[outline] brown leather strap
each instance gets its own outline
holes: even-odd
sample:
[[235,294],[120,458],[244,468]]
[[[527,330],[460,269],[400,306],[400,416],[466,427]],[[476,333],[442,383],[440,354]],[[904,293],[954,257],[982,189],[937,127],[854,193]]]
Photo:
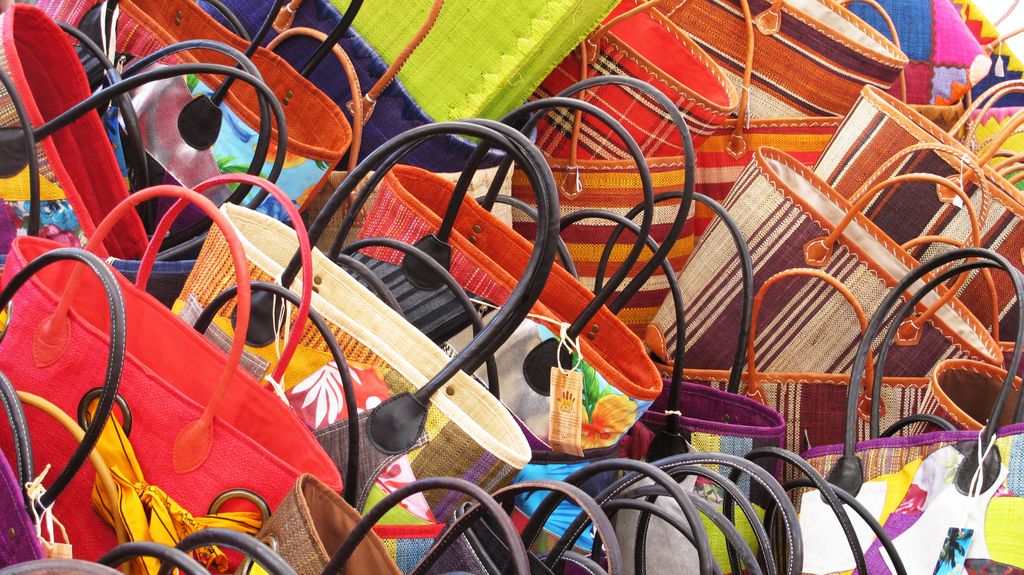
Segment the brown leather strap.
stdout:
[[[352,98],[348,104],[349,110],[352,114],[354,120],[352,126],[352,137],[348,153],[349,157],[348,170],[353,170],[358,161],[364,124],[364,103],[357,73],[349,57],[339,44],[335,44],[331,50],[341,65],[348,81],[350,91]],[[286,29],[268,43],[266,48],[273,52],[281,43],[290,38],[298,36],[307,36],[324,43],[328,38],[328,34],[315,29],[306,27],[299,27]],[[283,15],[289,7],[287,4],[281,11]],[[293,0],[294,3],[302,0]]]
[[291,27],[298,10],[304,0],[292,0],[282,7],[276,16],[273,25],[274,29],[279,33],[283,32]]
[[[86,433],[74,419],[55,405],[42,397],[27,392],[17,391],[18,396],[23,404],[39,410],[62,426],[76,441],[81,442]],[[93,449],[89,454],[88,459],[94,468],[100,488],[105,491],[110,501],[118,501],[118,491],[109,468],[97,449]],[[111,516],[114,510],[107,509],[108,521],[113,526],[118,545],[129,541],[122,521]],[[127,573],[128,565],[121,568]],[[84,505],[86,502],[78,502]]]
[[[867,5],[874,9],[882,18],[886,24],[894,44],[902,51],[901,42],[900,42],[897,29],[894,23],[885,10],[876,0],[839,0],[839,4],[844,7],[853,2],[859,2]],[[907,85],[906,81],[905,68],[901,68],[899,75],[900,89],[902,102],[907,103]]]
[[[972,141],[983,118],[996,103],[1004,97],[1012,94],[1024,92],[1024,80],[1017,79],[1001,82],[990,88],[973,101],[964,111],[961,117],[949,130],[950,135],[963,134],[958,140],[968,145],[974,145]],[[984,147],[976,144],[977,148]]]
[[[868,317],[852,292],[840,281],[822,270],[813,268],[795,268],[780,272],[770,277],[762,284],[754,298],[749,338],[747,347],[748,365],[746,395],[766,405],[767,399],[758,379],[755,361],[755,344],[758,318],[761,304],[769,288],[781,280],[796,277],[804,277],[820,279],[840,293],[850,304],[854,311],[862,334],[866,331],[868,324]],[[870,418],[870,407],[871,389],[873,385],[873,358],[869,353],[866,370],[866,384],[862,390],[860,404],[864,409],[860,410],[863,417]]]
[[[999,324],[1000,310],[998,292],[991,274],[990,268],[982,268],[981,273],[987,284],[992,304],[992,309],[991,311],[993,320],[991,330],[993,337],[996,341],[1000,341]],[[903,244],[901,248],[908,251],[912,248],[935,243],[939,243],[949,245],[959,249],[966,247],[965,242],[944,236],[928,235],[917,237]],[[953,290],[953,286],[949,289]]]

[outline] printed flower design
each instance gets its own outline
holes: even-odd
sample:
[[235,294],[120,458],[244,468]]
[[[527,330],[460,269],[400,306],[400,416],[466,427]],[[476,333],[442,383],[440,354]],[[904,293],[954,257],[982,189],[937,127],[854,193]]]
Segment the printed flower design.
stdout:
[[[384,469],[377,479],[376,484],[385,494],[389,494],[415,481],[416,478],[407,455],[402,455]],[[436,523],[428,502],[421,492],[403,500],[399,505],[418,518],[431,523]]]
[[[345,417],[346,409],[340,371],[336,363],[331,361],[291,389],[289,395],[301,398],[302,402],[298,409],[303,414],[306,421],[316,429],[333,424]],[[350,364],[349,371],[356,392],[357,408],[359,412],[376,407],[389,395],[386,385],[373,366],[363,367],[356,367]],[[314,406],[314,414],[309,413],[309,406]]]
[[626,396],[615,393],[610,393],[601,397],[597,402],[592,411],[588,413],[588,420],[582,422],[581,440],[584,449],[591,449],[610,446],[635,422],[637,405]]

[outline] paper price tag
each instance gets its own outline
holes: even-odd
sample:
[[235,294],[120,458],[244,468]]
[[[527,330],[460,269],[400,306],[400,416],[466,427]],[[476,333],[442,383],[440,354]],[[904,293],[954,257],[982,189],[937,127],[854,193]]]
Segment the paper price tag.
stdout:
[[552,367],[550,379],[549,434],[549,445],[556,451],[579,456],[583,455],[581,439],[582,402],[583,378],[582,373],[576,370],[564,372],[557,367]]

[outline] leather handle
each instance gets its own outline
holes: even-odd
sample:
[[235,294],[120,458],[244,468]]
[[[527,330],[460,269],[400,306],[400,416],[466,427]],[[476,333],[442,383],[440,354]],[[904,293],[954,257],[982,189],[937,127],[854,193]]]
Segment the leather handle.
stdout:
[[[784,537],[778,538],[786,544],[783,548],[788,551],[787,570],[790,575],[799,575],[802,571],[803,539],[799,531],[799,522],[797,513],[784,489],[770,472],[746,458],[730,454],[691,452],[660,460],[653,464],[659,468],[674,476],[679,471],[695,466],[705,466],[714,465],[731,468],[729,479],[734,483],[742,476],[748,477],[752,483],[761,487],[782,513],[780,524],[785,530]],[[607,488],[606,492],[619,492],[637,482],[639,477],[626,476]],[[736,501],[728,494],[723,503],[727,511],[731,513]]]
[[[194,191],[178,186],[161,185],[143,190],[131,195],[116,206],[98,226],[89,247],[100,245],[119,219],[130,213],[134,213],[134,208],[143,202],[157,198],[174,198],[178,200],[158,227],[158,233],[167,229],[175,216],[189,203],[199,207],[220,229],[230,249],[235,268],[236,284],[240,286],[236,327],[234,337],[223,372],[208,403],[199,419],[191,423],[181,430],[176,438],[173,451],[174,467],[178,473],[186,473],[199,467],[208,458],[212,445],[214,419],[242,360],[251,312],[251,293],[249,287],[249,269],[243,246],[227,217],[206,197]],[[79,277],[73,272],[53,317],[64,319],[68,313],[72,294]],[[152,262],[153,255],[159,249],[163,236],[158,234],[147,248],[148,261]],[[143,275],[140,269],[140,278],[145,279]]]
[[10,76],[4,70],[0,70],[0,83],[3,87],[6,97],[14,108],[15,114],[19,123],[18,127],[7,127],[0,129],[0,133],[9,130],[21,132],[20,147],[16,145],[18,141],[5,141],[0,159],[0,178],[13,178],[24,169],[28,168],[30,208],[27,235],[38,236],[41,225],[41,196],[39,164],[36,148],[36,141],[26,106]]
[[[483,322],[481,316],[463,288],[451,275],[445,268],[425,252],[413,246],[391,238],[366,238],[354,242],[343,248],[341,255],[352,255],[363,249],[374,247],[384,247],[402,252],[405,257],[411,257],[417,260],[419,264],[425,266],[437,277],[441,278],[444,284],[461,306],[469,319],[474,336],[478,336],[483,329]],[[486,366],[489,390],[494,397],[500,399],[499,373],[493,356],[485,361]],[[439,388],[427,391],[424,387],[415,393],[422,402],[426,402],[432,394],[439,390]]]
[[[357,401],[349,367],[346,358],[329,326],[320,314],[313,308],[306,306],[304,310],[302,305],[306,300],[284,287],[270,282],[250,282],[250,288],[253,293],[267,293],[282,299],[299,309],[300,314],[305,313],[324,341],[339,372],[348,420],[353,423],[358,421]],[[360,425],[351,425],[348,432],[348,447],[349,459],[344,480],[344,499],[350,504],[354,504],[358,496],[359,482]],[[205,333],[220,309],[237,296],[238,285],[230,287],[213,298],[197,318],[193,326],[199,333]]]
[[115,568],[135,558],[148,557],[156,558],[165,566],[172,567],[185,575],[206,575],[208,572],[197,560],[178,549],[150,541],[133,541],[119,545],[106,553],[98,559],[97,563]]
[[[201,182],[193,188],[195,192],[202,194],[210,189],[229,184],[245,184],[262,189],[277,201],[283,209],[296,233],[298,241],[302,276],[301,294],[301,303],[289,338],[286,343],[271,377],[277,382],[281,382],[302,338],[312,300],[313,272],[312,249],[303,219],[292,200],[280,187],[264,179],[246,174],[224,174]],[[141,288],[145,286],[160,250],[160,241],[150,241],[141,261],[136,280],[136,285]],[[164,215],[153,234],[153,238],[164,238],[176,219],[188,204],[184,201],[179,201]],[[273,298],[268,299],[253,297],[254,308],[261,309],[263,317],[270,317],[273,326],[276,322],[273,311]]]
[[[998,253],[978,248],[965,248],[948,252],[931,259],[909,273],[887,294],[871,319],[857,351],[851,372],[850,388],[845,418],[845,428],[842,455],[829,474],[829,481],[856,495],[863,480],[862,464],[856,454],[856,397],[860,395],[861,382],[870,348],[893,307],[903,299],[906,291],[944,266],[957,261],[966,260],[971,261],[958,269],[933,278],[905,304],[900,309],[896,316],[909,314],[915,299],[923,298],[931,284],[933,289],[957,273],[961,273],[987,266],[999,268],[1010,274],[1014,284],[1015,297],[1024,297],[1024,287],[1012,265]],[[1015,374],[1019,368],[1021,347],[1024,342],[1024,330],[1019,330],[1015,342],[1015,350],[1007,370],[1010,375]],[[994,436],[998,422],[998,416],[990,419],[982,433],[981,440],[986,446]],[[1008,401],[1012,385],[1004,386],[996,400],[996,414],[1001,414]],[[1018,305],[1018,325],[1024,326],[1024,305]],[[881,348],[875,370],[884,367],[883,355],[887,350]],[[877,385],[873,391],[872,402],[880,401],[880,389]],[[872,435],[877,437],[877,429],[872,429]],[[891,324],[898,326],[898,319]],[[976,459],[976,455],[967,456]]]
[[31,437],[26,421],[24,411],[18,398],[16,390],[6,374],[0,372],[0,401],[6,414],[12,434],[16,468],[16,474],[19,484],[23,486],[34,481],[35,477]]
[[[990,269],[986,268],[980,272],[987,285],[992,304],[990,312],[993,319],[991,327],[991,332],[994,340],[1000,341],[1000,330],[999,321],[1000,311],[999,294],[993,278]],[[909,241],[900,246],[903,250],[909,251],[916,247],[938,243],[948,245],[957,248],[969,247],[963,241],[943,236],[938,236],[929,235],[925,236],[920,236]],[[948,288],[955,291],[952,287]]]
[[[18,391],[16,399],[22,404],[39,410],[62,426],[77,443],[81,444],[85,437],[86,431],[79,426],[78,422],[55,405],[44,398],[25,392]],[[110,470],[98,449],[93,448],[88,455],[88,461],[94,468],[98,484],[97,488],[103,490],[110,501],[115,501],[119,492]],[[111,521],[115,534],[116,541],[120,544],[129,541],[122,521]]]
[[[901,42],[899,38],[897,27],[885,9],[877,0],[838,0],[838,4],[845,7],[854,2],[860,2],[872,8],[878,13],[885,23],[892,39],[893,44],[902,52]],[[901,68],[899,75],[901,98],[902,103],[907,103],[907,86],[905,69]]]
[[[877,195],[891,186],[911,182],[927,182],[951,191],[962,200],[968,213],[971,229],[970,243],[974,246],[981,246],[982,223],[970,199],[960,186],[955,185],[947,179],[936,175],[919,173],[894,176],[872,186],[859,196],[856,202],[828,236],[810,241],[804,246],[805,260],[808,265],[821,267],[826,264],[831,256],[833,245],[843,233],[847,227]],[[959,279],[956,284],[941,294],[936,301],[918,315],[909,319],[902,325],[899,341],[901,345],[913,345],[918,342],[924,325],[944,306],[954,299],[957,292],[967,280],[966,276]]]
[[[358,161],[363,131],[368,115],[364,113],[364,102],[357,72],[351,60],[340,44],[335,44],[331,51],[339,62],[346,77],[352,98],[348,104],[349,110],[353,117],[352,128],[352,135],[348,152],[348,171],[353,170]],[[315,29],[306,27],[286,28],[268,43],[266,48],[272,52],[286,40],[292,38],[306,36],[323,42],[327,41],[327,34]]]
[[[539,219],[537,239],[520,281],[512,291],[505,303],[479,335],[418,392],[419,397],[406,393],[392,397],[373,410],[368,421],[369,433],[383,441],[391,430],[406,428],[414,421],[425,421],[427,405],[420,397],[439,388],[459,371],[475,372],[517,329],[541,294],[554,263],[558,215],[552,175],[539,151],[518,131],[497,122],[479,120],[472,122],[450,122],[429,124],[406,131],[375,150],[350,173],[327,202],[309,229],[310,241],[316,243],[335,213],[372,170],[382,176],[413,146],[431,136],[442,134],[452,134],[482,139],[501,146],[522,166],[537,194]],[[400,453],[411,447],[412,441],[399,442],[393,435],[382,448],[389,453]],[[297,258],[293,258],[283,273],[283,283],[291,282],[297,270]],[[352,204],[346,219],[354,218],[362,205]]]
[[[770,277],[762,284],[754,298],[750,329],[750,335],[747,346],[747,382],[746,395],[764,404],[768,403],[757,376],[755,346],[759,313],[764,298],[770,288],[781,280],[798,277],[813,278],[824,282],[842,296],[850,305],[854,312],[863,338],[868,324],[868,319],[862,307],[854,294],[841,282],[831,275],[819,269],[811,268],[795,268],[780,272]],[[866,400],[873,384],[880,383],[869,380],[864,392],[861,403],[862,407],[866,407]],[[868,361],[869,371],[872,364],[870,355]],[[867,413],[862,411],[862,416],[866,419]]]
[[[420,479],[403,486],[388,494],[375,504],[351,530],[324,570],[323,575],[334,575],[342,572],[348,559],[376,523],[390,510],[410,496],[432,490],[446,490],[460,493],[476,500],[495,522],[503,541],[511,552],[509,564],[517,575],[528,575],[530,571],[527,552],[511,520],[499,504],[480,487],[461,478],[447,477],[433,477]],[[439,544],[443,548],[447,543],[443,540],[430,551],[435,552]]]
[[[48,507],[67,486],[93,450],[110,415],[119,387],[126,349],[126,327],[124,299],[113,272],[95,255],[79,249],[59,248],[43,254],[31,261],[8,282],[0,293],[0,309],[6,309],[19,289],[33,276],[45,267],[58,262],[75,261],[85,265],[99,280],[106,294],[108,307],[110,327],[110,346],[101,394],[94,421],[98,424],[91,426],[63,469],[40,500],[41,504]],[[56,313],[37,329],[33,348],[40,350],[36,359],[45,363],[57,361],[67,347],[67,340],[70,336],[70,324]],[[70,304],[70,298],[65,294],[58,306]],[[71,274],[77,274],[82,266],[76,266]],[[46,339],[58,342],[53,345],[46,345]]]
[[[536,210],[531,206],[522,200],[513,196],[505,195],[500,195],[494,198],[494,203],[506,205],[521,212],[531,221],[535,224],[538,222],[538,215]],[[579,275],[571,255],[564,241],[559,236],[557,244],[557,254],[561,262],[562,267],[575,278],[579,280]],[[485,202],[487,198],[486,194],[473,198],[479,203]]]
[[[953,126],[949,129],[948,133],[964,143],[970,145],[983,118],[1001,99],[1007,96],[1024,92],[1024,79],[1014,79],[997,83],[973,100],[970,105],[966,107],[962,115]],[[964,134],[958,138],[957,134]]]
[[1001,150],[1002,145],[1011,137],[1016,134],[1024,123],[1024,110],[1017,110],[1000,129],[998,133],[986,143],[986,147],[979,156],[979,161],[983,164],[987,164],[994,158],[996,153]]
[[[176,548],[183,552],[190,553],[203,547],[213,546],[226,547],[242,553],[260,565],[268,573],[275,575],[296,575],[295,569],[276,553],[264,544],[252,536],[241,532],[223,528],[210,527],[194,532],[177,543]],[[168,571],[165,564],[160,573],[164,574]]]
[[[611,472],[624,472],[628,474],[594,498],[601,506],[631,484],[644,478],[648,478],[666,490],[682,511],[686,523],[691,527],[694,539],[694,545],[699,561],[698,575],[711,575],[714,562],[708,539],[698,512],[691,499],[668,473],[656,465],[628,459],[610,459],[595,462],[572,473],[563,482],[578,486],[600,474]],[[523,540],[532,546],[562,498],[558,494],[552,493],[543,500],[522,530]],[[581,535],[584,528],[584,521],[582,517],[578,517],[551,551],[551,556],[558,558]]]
[[[742,231],[726,209],[718,202],[703,194],[695,193],[692,200],[709,208],[728,230],[736,248],[739,258],[738,263],[742,284],[742,302],[737,344],[727,390],[731,393],[738,394],[745,362],[747,342],[749,338],[749,329],[754,293],[753,281],[754,275],[750,251]],[[611,250],[619,235],[626,228],[617,224],[604,248],[598,263],[598,270],[595,285],[601,285]],[[682,356],[679,346],[685,343],[685,326],[679,323],[679,310],[677,310],[677,322],[678,340],[675,361],[680,361]],[[670,199],[682,198],[682,192],[666,192],[654,196],[655,204]],[[626,213],[625,218],[632,221],[643,207],[636,206]],[[670,398],[669,405],[676,405]],[[681,293],[678,301],[682,304]],[[668,357],[661,357],[663,361]]]
[[[330,51],[332,46],[338,43],[348,30],[361,8],[364,0],[350,0],[348,9],[342,15],[339,22],[329,34],[327,38],[317,49],[307,62],[300,69],[300,75],[308,79]],[[290,7],[294,2],[288,5]]]
[[[561,481],[541,479],[520,482],[495,491],[491,496],[497,503],[512,507],[517,496],[538,491],[546,491],[562,500],[574,503],[582,510],[582,514],[591,520],[602,540],[606,542],[604,549],[608,567],[607,571],[608,575],[623,574],[621,553],[611,521],[594,499],[577,486]],[[475,505],[455,521],[410,575],[418,575],[427,573],[439,557],[441,551],[482,517],[484,509],[479,505]],[[557,553],[553,552],[545,556],[544,563],[549,569],[553,568],[565,552]],[[524,545],[526,541],[520,541],[517,536],[517,542]],[[507,567],[504,572],[509,572]]]

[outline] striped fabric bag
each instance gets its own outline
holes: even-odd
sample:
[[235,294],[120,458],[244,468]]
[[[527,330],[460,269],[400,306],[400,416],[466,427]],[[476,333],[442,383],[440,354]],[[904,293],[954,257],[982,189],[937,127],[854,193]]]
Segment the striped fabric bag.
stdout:
[[[696,147],[731,115],[738,101],[737,93],[717,64],[687,34],[649,5],[637,0],[624,0],[600,26],[543,81],[533,98],[553,97],[588,76],[625,76],[646,81],[666,95],[681,112]],[[643,200],[639,171],[621,140],[600,120],[565,109],[553,110],[538,126],[537,145],[545,154],[559,187],[562,216],[588,209],[599,209],[624,214]],[[685,155],[679,132],[665,108],[644,92],[625,86],[604,86],[581,93],[579,97],[601,108],[625,126],[640,148],[652,174],[654,193],[679,192],[684,188]],[[583,221],[562,233],[584,285],[593,290],[598,259],[608,239],[609,221]],[[659,269],[618,315],[635,333],[642,333],[667,294],[667,284]],[[664,242],[679,209],[679,201],[657,204],[651,236],[659,243]],[[678,270],[692,247],[692,229],[686,227],[668,257],[672,266]],[[514,228],[529,239],[535,234],[535,223],[523,214],[513,212]],[[622,238],[611,258],[612,270],[622,264],[633,240],[628,235]],[[525,178],[514,175],[512,193],[516,198],[533,203]]]
[[[862,215],[851,211],[851,205],[806,167],[782,152],[762,147],[740,177],[724,204],[747,240],[755,269],[754,286],[760,286],[780,272],[810,265],[839,280],[868,315],[873,312],[885,295],[917,262]],[[751,363],[760,373],[756,387],[751,384],[749,372],[741,390],[780,412],[787,419],[787,447],[798,452],[808,444],[819,445],[836,440],[834,422],[843,408],[831,394],[847,393],[843,381],[850,368],[861,328],[849,319],[850,302],[838,291],[819,282],[785,281],[760,296],[759,334],[752,339]],[[727,228],[718,219],[709,226],[680,275],[680,286],[690,311],[686,319],[703,328],[687,333],[687,378],[707,381],[724,390],[735,353],[723,341],[737,341],[741,295],[739,259]],[[928,382],[919,376],[947,357],[971,357],[989,361],[1002,359],[998,344],[956,298],[945,304],[933,295],[919,309],[931,319],[922,326],[917,344],[894,347],[887,365],[887,375],[910,378],[907,385],[885,387],[885,421],[890,423],[918,408]],[[675,327],[663,314],[675,314],[669,305],[659,310],[660,321],[669,326],[666,345],[670,354],[675,351]]]
[[[910,172],[926,173],[955,178],[964,173],[964,191],[971,196],[981,218],[980,246],[994,250],[1018,265],[1024,265],[1024,206],[1019,192],[987,165],[981,167],[985,175],[986,193],[979,194],[975,178],[968,177],[972,154],[950,135],[898,100],[872,87],[867,87],[815,167],[815,172],[841,196],[850,199],[870,178],[875,181]],[[970,236],[971,226],[966,210],[951,208],[940,199],[931,184],[911,181],[892,186],[873,200],[864,212],[869,219],[898,244],[902,245],[922,236],[940,236],[961,240]],[[1015,315],[1008,313],[1016,302],[1008,277],[994,276],[997,303],[993,299],[988,281],[977,281],[982,275],[975,273],[957,294],[984,325],[993,325],[994,304],[998,307],[1000,319],[997,331],[1001,334],[1016,334]],[[924,261],[950,248],[942,245],[926,244],[908,249],[915,258]],[[963,152],[959,155],[930,150],[921,144],[941,144]],[[922,148],[912,153],[902,152],[911,146]],[[914,202],[893,200],[902,197],[913,198]]]

